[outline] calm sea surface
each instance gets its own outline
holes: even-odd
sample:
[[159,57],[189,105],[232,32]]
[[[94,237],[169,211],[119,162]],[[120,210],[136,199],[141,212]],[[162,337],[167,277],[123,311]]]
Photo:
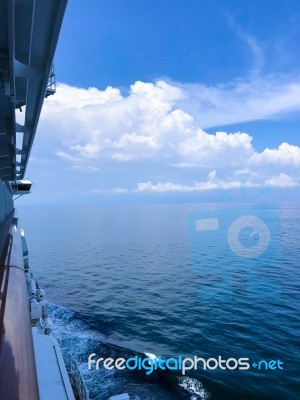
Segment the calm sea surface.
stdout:
[[[231,205],[232,210],[227,212],[222,205],[204,204],[157,204],[70,206],[54,206],[22,207],[20,199],[19,214],[27,239],[30,255],[30,265],[35,277],[44,288],[55,327],[54,334],[64,348],[75,356],[86,381],[91,399],[106,400],[110,395],[128,392],[132,399],[226,399],[300,399],[299,363],[300,343],[299,339],[300,317],[299,294],[300,290],[300,209],[298,205],[284,205],[273,207],[256,206],[252,211],[270,230],[270,251],[245,264],[245,258],[236,256],[228,244],[226,225],[243,213],[242,206]],[[87,370],[87,356],[94,352],[99,357],[130,357],[147,352],[166,358],[173,357],[234,358],[249,358],[251,364],[263,360],[281,360],[283,369],[269,369],[252,367],[248,370],[190,370],[184,378],[178,371],[161,372],[147,377],[144,371]],[[220,222],[219,230],[208,230],[203,232],[193,231],[193,218],[211,219],[218,218]],[[253,242],[248,246],[258,246],[259,234],[247,232],[247,226],[238,239],[243,242],[243,235]],[[222,274],[225,270],[228,283],[222,285]]]

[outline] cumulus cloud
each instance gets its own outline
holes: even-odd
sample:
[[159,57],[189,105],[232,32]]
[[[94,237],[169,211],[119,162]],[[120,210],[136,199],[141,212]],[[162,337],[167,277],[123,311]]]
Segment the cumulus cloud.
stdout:
[[235,133],[217,132],[214,134],[209,134],[199,129],[198,128],[192,136],[178,144],[178,153],[185,159],[198,164],[200,166],[223,166],[234,163],[238,165],[246,158],[253,154],[254,150],[251,143],[252,139],[248,134],[239,132]]
[[262,163],[282,165],[289,165],[293,166],[298,167],[300,166],[300,147],[293,145],[289,144],[285,142],[281,144],[277,149],[271,149],[267,148],[261,153],[254,153],[250,159],[250,163],[257,164]]
[[258,188],[262,187],[271,188],[288,188],[298,186],[299,184],[298,180],[291,177],[284,173],[282,173],[278,176],[273,176],[269,179],[258,182],[254,182],[252,178],[254,174],[240,175],[240,179],[230,179],[225,181],[217,178],[216,170],[213,170],[208,173],[207,179],[203,181],[195,181],[191,184],[186,184],[170,182],[158,182],[154,183],[151,181],[137,183],[137,187],[132,189],[124,188],[115,188],[110,190],[106,189],[94,189],[90,191],[93,193],[102,193],[106,192],[117,193],[126,193],[130,192],[147,193],[151,192],[154,193],[188,193],[223,189],[221,190],[226,190],[244,187],[245,188]]
[[[135,162],[148,162],[159,161],[169,168],[177,168],[181,171],[202,170],[208,172],[217,169],[219,178],[211,172],[207,180],[197,179],[191,184],[169,180],[155,182],[148,176],[132,190],[157,192],[164,191],[200,191],[220,187],[228,189],[240,186],[240,171],[246,171],[251,178],[247,184],[253,186],[266,184],[279,187],[289,187],[297,185],[297,168],[300,164],[300,147],[283,142],[279,147],[256,152],[250,133],[244,132],[225,132],[217,131],[213,134],[204,130],[209,127],[273,117],[283,112],[293,112],[300,109],[300,79],[290,82],[269,77],[263,81],[256,77],[248,81],[237,81],[213,87],[198,84],[188,85],[159,81],[154,83],[136,82],[130,87],[129,93],[125,95],[117,88],[108,87],[104,90],[76,88],[63,84],[58,84],[56,95],[46,100],[39,129],[47,134],[47,143],[52,143],[53,151],[57,157],[67,162],[72,170],[86,172],[98,172],[105,163],[125,165]],[[116,188],[115,192],[123,192],[128,189]]]
[[274,176],[266,180],[263,184],[255,183],[250,181],[246,181],[243,185],[240,180],[225,181],[219,180],[213,181],[210,179],[206,181],[202,182],[195,182],[191,185],[176,184],[171,182],[167,182],[163,183],[161,182],[155,183],[149,182],[151,181],[138,183],[137,188],[132,190],[135,192],[156,192],[160,193],[171,192],[198,192],[210,190],[222,189],[226,190],[230,189],[241,188],[241,186],[249,188],[267,187],[280,188],[287,188],[292,187],[299,186],[299,182],[294,179],[286,174],[282,173],[278,176]]
[[293,178],[288,175],[284,173],[282,173],[278,176],[274,176],[267,180],[266,181],[266,185],[268,185],[274,187],[286,188],[289,187],[294,187],[299,185],[299,183],[297,179]]
[[263,184],[255,183],[250,181],[243,184],[239,180],[225,181],[220,180],[216,182],[209,181],[198,182],[194,182],[190,185],[170,182],[160,182],[154,183],[150,181],[138,183],[136,188],[132,189],[125,188],[103,189],[94,189],[89,192],[96,193],[124,193],[133,192],[145,193],[149,192],[156,193],[187,193],[221,189],[226,190],[244,187],[247,188],[258,188],[262,187],[271,188],[287,188],[299,186],[299,182],[286,174],[283,173],[278,176],[275,176],[267,180]]
[[[211,190],[215,189],[231,189],[236,188],[241,186],[241,182],[239,180],[225,181],[220,180],[216,178],[216,171],[211,171],[208,176],[208,180],[199,182],[195,181],[191,185],[181,184],[177,184],[170,182],[164,182],[152,183],[151,181],[138,183],[137,188],[132,191],[139,192],[195,192]],[[255,187],[260,186],[251,182],[247,182],[247,187]]]

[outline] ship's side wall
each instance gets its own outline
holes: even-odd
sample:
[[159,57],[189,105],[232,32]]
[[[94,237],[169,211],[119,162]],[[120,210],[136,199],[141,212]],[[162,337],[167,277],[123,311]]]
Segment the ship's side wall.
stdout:
[[0,400],[38,400],[38,390],[30,321],[27,288],[24,266],[23,251],[20,230],[18,224],[18,219],[14,209],[14,204],[9,184],[0,180]]
[[9,230],[6,242],[0,258],[0,354],[0,400],[37,400],[39,399],[31,328],[29,310],[28,294],[24,267],[23,250],[20,229],[18,223],[18,219],[15,214],[12,219],[8,216],[9,226]]
[[14,205],[11,192],[9,190],[6,184],[0,180],[0,255],[1,255],[3,248],[4,244],[6,240],[9,227],[9,217],[13,215],[12,214],[14,209]]
[[5,183],[0,180],[0,228],[1,228],[9,215],[10,215],[14,208],[13,200],[12,199],[12,195],[8,189]]

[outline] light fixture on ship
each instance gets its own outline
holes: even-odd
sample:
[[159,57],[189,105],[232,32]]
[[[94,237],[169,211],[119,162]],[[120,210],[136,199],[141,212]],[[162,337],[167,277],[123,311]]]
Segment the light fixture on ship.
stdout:
[[16,199],[25,194],[27,194],[31,193],[31,190],[32,182],[26,178],[27,179],[16,180],[11,182],[11,187],[12,193],[14,196],[18,196],[14,199]]

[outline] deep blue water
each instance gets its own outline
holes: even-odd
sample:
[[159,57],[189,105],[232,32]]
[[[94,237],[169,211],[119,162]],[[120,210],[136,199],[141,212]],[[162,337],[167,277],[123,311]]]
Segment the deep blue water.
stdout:
[[[233,204],[231,211],[222,209],[226,206],[209,204],[152,204],[73,206],[54,206],[22,207],[20,200],[19,213],[30,251],[30,266],[39,282],[45,289],[55,327],[54,333],[64,347],[76,357],[89,389],[91,399],[103,400],[114,394],[128,392],[132,399],[290,399],[300,399],[299,369],[300,353],[299,335],[300,319],[299,307],[300,209],[298,205],[284,205],[273,207],[257,206],[251,211],[265,222],[271,233],[271,243],[263,258],[241,260],[230,251],[226,237],[227,222],[238,217],[236,210],[241,210],[243,206]],[[229,370],[190,370],[184,378],[179,373],[161,374],[150,379],[143,374],[131,371],[87,371],[87,357],[92,352],[105,357],[129,357],[138,353],[149,352],[163,357],[194,356],[231,358],[248,357],[252,362],[263,359],[283,361],[283,369],[269,370],[251,368],[245,371]],[[193,231],[193,220],[198,218],[194,213],[200,213],[198,217],[220,217],[219,236],[215,237],[212,230],[203,238]],[[251,242],[248,246],[256,246],[259,237],[243,230],[239,239],[243,241],[243,233]],[[231,283],[220,284],[222,270],[231,276]],[[265,283],[270,277],[276,285]]]

